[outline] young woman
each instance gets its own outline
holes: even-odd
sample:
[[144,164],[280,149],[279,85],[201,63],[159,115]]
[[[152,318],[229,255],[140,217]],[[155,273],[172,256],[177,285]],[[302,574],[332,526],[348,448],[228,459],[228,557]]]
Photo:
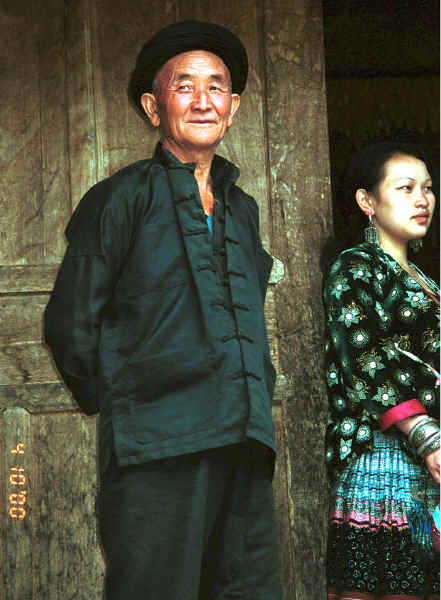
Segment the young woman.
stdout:
[[439,568],[431,537],[431,517],[439,502],[440,437],[439,420],[439,287],[408,259],[408,248],[423,238],[431,224],[435,203],[430,174],[423,155],[414,147],[397,143],[372,145],[359,153],[352,164],[353,197],[370,222],[365,231],[366,241],[341,253],[329,272],[323,289],[327,321],[326,372],[330,405],[330,417],[327,432],[327,458],[332,486],[328,550],[328,600],[439,600]]

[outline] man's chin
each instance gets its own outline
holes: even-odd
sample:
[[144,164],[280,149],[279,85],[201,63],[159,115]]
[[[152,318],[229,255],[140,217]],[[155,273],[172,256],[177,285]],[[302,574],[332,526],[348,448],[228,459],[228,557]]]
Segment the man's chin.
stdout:
[[208,150],[213,149],[214,151],[221,141],[222,141],[223,137],[216,136],[212,136],[206,135],[208,136],[196,136],[189,139],[187,145],[194,150]]

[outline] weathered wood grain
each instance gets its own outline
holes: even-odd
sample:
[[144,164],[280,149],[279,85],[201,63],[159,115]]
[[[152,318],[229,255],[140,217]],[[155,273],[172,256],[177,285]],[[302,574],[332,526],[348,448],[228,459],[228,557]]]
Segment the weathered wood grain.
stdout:
[[74,2],[66,3],[65,22],[66,69],[67,73],[66,84],[66,95],[68,122],[68,135],[69,187],[72,208],[76,206],[81,198],[98,179],[97,137],[95,111],[94,68],[92,48],[92,0],[78,0]]
[[34,3],[16,3],[11,0],[0,4],[0,36],[2,47],[2,67],[0,71],[0,87],[2,91],[2,99],[0,115],[0,168],[2,175],[0,182],[0,264],[25,264],[34,263],[42,254],[43,243],[41,239],[41,230],[34,217],[38,214],[41,198],[40,105],[38,71],[38,53],[39,25],[38,19],[34,19]]
[[296,559],[295,554],[295,548],[292,542],[292,520],[291,516],[292,510],[292,500],[289,495],[290,483],[292,475],[290,467],[290,463],[289,448],[286,443],[285,429],[283,420],[284,418],[282,406],[277,406],[273,408],[273,420],[275,428],[275,435],[277,454],[273,485],[276,516],[280,545],[281,571],[282,581],[284,592],[284,599],[289,600],[294,597],[295,582],[293,580],[293,566]]
[[63,244],[63,234],[59,226],[60,214],[65,219],[69,215],[67,201],[68,197],[66,159],[66,114],[64,98],[64,56],[63,45],[64,7],[58,0],[39,1],[23,4],[13,8],[11,2],[1,4],[2,43],[6,56],[1,70],[2,106],[2,134],[0,166],[3,174],[0,186],[0,261],[4,264],[34,264],[57,261]]
[[51,292],[58,268],[58,265],[43,265],[28,265],[0,266],[0,294],[29,293],[37,292],[38,293]]
[[32,435],[34,464],[34,528],[35,544],[33,554],[34,599],[57,600],[61,598],[68,600],[85,600],[100,599],[102,595],[104,566],[97,533],[95,501],[96,491],[96,419],[76,414],[43,415],[33,419]]
[[275,298],[280,371],[287,384],[281,400],[283,435],[282,445],[285,450],[285,471],[288,475],[290,537],[287,542],[292,550],[282,559],[293,560],[291,565],[284,564],[286,598],[290,600],[325,599],[326,490],[327,486],[324,464],[324,433],[327,403],[322,371],[323,320],[321,299],[320,250],[327,236],[330,222],[328,156],[321,12],[321,3],[317,0],[277,0],[264,3],[264,45],[266,61],[266,110],[273,234],[272,253],[283,261],[286,276],[276,288]]
[[176,0],[170,0],[153,10],[150,2],[141,2],[131,3],[129,11],[127,4],[120,0],[95,0],[93,4],[91,25],[94,83],[94,92],[98,157],[98,179],[102,179],[122,167],[136,160],[150,157],[158,138],[158,132],[154,130],[140,117],[130,105],[127,96],[127,88],[137,55],[143,44],[156,30],[176,20]]
[[32,383],[24,385],[0,385],[0,410],[16,407],[22,408],[33,414],[73,411],[78,411],[78,406],[65,386],[59,381],[45,383]]
[[2,426],[3,434],[1,448],[4,478],[2,478],[3,496],[5,500],[3,534],[6,548],[5,559],[3,565],[5,585],[4,594],[4,600],[31,600],[33,588],[32,568],[34,544],[32,538],[32,527],[35,518],[34,511],[34,493],[33,448],[31,434],[30,415],[24,410],[20,408],[11,408],[4,412],[2,418]]
[[0,312],[1,318],[0,341],[1,346],[10,344],[34,341],[40,341],[42,332],[42,318],[44,310],[48,300],[48,295],[33,295],[21,294],[16,296],[0,296]]
[[57,0],[38,0],[33,2],[35,9],[35,18],[39,25],[38,44],[35,48],[38,54],[38,85],[40,108],[41,167],[38,174],[41,178],[41,185],[38,208],[30,218],[35,219],[39,231],[37,235],[43,240],[43,254],[34,263],[58,263],[65,248],[64,227],[60,227],[70,216],[71,209],[70,202],[68,149],[67,131],[68,127],[66,99],[66,84],[68,76],[66,65],[65,11],[64,4]]
[[[17,385],[47,382],[51,380],[49,374],[53,373],[52,360],[46,347],[40,342],[27,342],[25,343],[18,343],[5,346],[0,346],[0,386]],[[52,375],[52,381],[57,381],[56,377]]]

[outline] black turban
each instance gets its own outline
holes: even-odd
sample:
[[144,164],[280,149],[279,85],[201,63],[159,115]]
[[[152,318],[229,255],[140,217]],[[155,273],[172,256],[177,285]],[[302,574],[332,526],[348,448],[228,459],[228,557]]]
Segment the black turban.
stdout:
[[245,88],[248,71],[248,63],[246,51],[238,37],[225,27],[212,23],[188,20],[169,25],[155,34],[142,48],[137,58],[136,65],[131,77],[128,90],[130,98],[136,108],[144,115],[140,103],[140,99],[143,94],[152,92],[153,81],[157,73],[169,59],[181,53],[194,50],[203,50],[208,51],[220,57],[228,68],[230,74],[233,93],[241,94]]

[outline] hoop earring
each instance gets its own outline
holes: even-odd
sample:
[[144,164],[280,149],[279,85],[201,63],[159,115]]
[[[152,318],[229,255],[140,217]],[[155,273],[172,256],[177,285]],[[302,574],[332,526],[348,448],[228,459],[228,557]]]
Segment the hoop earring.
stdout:
[[418,238],[409,241],[409,249],[415,254],[419,252],[422,249],[423,245],[423,240],[422,238]]
[[379,241],[378,234],[377,230],[373,224],[372,220],[372,216],[370,213],[368,216],[369,220],[369,224],[364,230],[364,236],[365,242],[373,244],[379,246]]

